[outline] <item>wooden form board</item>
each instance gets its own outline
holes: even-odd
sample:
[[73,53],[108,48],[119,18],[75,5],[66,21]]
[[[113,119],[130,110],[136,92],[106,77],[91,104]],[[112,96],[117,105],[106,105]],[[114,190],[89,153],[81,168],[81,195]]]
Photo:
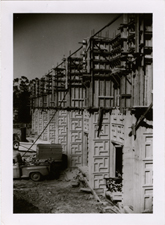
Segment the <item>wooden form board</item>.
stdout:
[[94,81],[95,90],[94,93],[94,107],[101,107],[106,108],[115,107],[119,106],[119,89],[114,89],[114,83],[110,80],[105,79],[101,79],[101,80],[98,79]]
[[80,108],[84,108],[85,106],[85,96],[86,98],[85,93],[85,89],[81,87],[75,87],[77,86],[73,87],[72,87],[70,92],[71,94],[70,99],[70,103],[71,105],[69,106],[76,108],[74,107]]
[[[32,96],[36,98],[34,101],[34,107],[56,107],[60,105],[62,107],[82,108],[87,107],[92,107],[96,108],[101,107],[109,108],[118,106],[122,109],[129,108],[135,106],[148,106],[152,100],[152,55],[152,15],[135,14],[123,15],[123,21],[114,37],[108,37],[107,33],[110,27],[108,26],[95,36],[92,36],[89,41],[88,45],[83,43],[83,55],[82,52],[82,48],[80,48],[74,53],[69,56],[66,61],[62,63],[54,69],[54,73],[49,74],[42,78],[44,80],[45,90],[43,93],[48,97],[42,96],[41,103],[37,100],[40,98],[38,94],[38,87],[43,88],[43,82],[36,80],[32,87]],[[68,90],[67,98],[62,102],[61,102],[67,90]],[[51,92],[46,90],[51,87]],[[85,64],[89,67],[84,69]],[[86,81],[90,83],[86,86]]]

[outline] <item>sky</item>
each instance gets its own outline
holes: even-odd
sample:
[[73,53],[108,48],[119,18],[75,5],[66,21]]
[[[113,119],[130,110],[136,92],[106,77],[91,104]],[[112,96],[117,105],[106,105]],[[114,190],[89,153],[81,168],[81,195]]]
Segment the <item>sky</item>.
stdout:
[[[25,76],[30,80],[36,78],[41,78],[54,66],[61,63],[64,56],[68,57],[70,52],[72,53],[78,49],[82,45],[78,42],[80,42],[85,38],[87,38],[98,31],[110,22],[118,15],[116,14],[35,14],[14,14],[13,23],[13,48],[14,78],[20,78],[21,76]],[[108,36],[113,36],[115,31],[118,27],[121,22],[121,16],[112,26],[112,32]]]

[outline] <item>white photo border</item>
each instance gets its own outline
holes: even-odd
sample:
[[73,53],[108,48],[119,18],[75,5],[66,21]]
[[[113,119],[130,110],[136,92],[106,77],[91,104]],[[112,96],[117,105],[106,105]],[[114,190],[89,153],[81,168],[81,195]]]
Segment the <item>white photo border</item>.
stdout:
[[[77,224],[93,224],[97,225],[104,223],[104,225],[108,224],[145,225],[161,225],[165,223],[165,219],[164,215],[165,211],[165,157],[164,138],[165,140],[164,129],[165,102],[164,93],[165,95],[164,87],[165,81],[164,79],[165,73],[165,3],[163,0],[137,1],[123,1],[117,0],[119,1],[1,1],[1,58],[0,107],[1,111],[0,116],[0,133],[1,137],[0,141],[1,157],[1,221],[3,225],[42,224]],[[59,215],[55,214],[13,214],[13,206],[12,159],[12,150],[13,115],[13,111],[12,107],[13,103],[12,95],[13,81],[13,13],[153,13],[153,62],[154,86],[153,90],[154,102],[153,106],[154,110],[154,141],[153,145],[154,153],[154,192],[153,197],[154,201],[153,208],[154,206],[153,214],[98,214],[63,214]]]

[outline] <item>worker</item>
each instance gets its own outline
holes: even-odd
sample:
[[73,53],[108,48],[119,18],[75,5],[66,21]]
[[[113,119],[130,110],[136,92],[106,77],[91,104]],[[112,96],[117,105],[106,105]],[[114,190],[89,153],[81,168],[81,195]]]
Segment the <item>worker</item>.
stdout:
[[18,150],[13,149],[13,162],[14,164],[18,163],[19,165],[23,163],[21,154],[20,154]]

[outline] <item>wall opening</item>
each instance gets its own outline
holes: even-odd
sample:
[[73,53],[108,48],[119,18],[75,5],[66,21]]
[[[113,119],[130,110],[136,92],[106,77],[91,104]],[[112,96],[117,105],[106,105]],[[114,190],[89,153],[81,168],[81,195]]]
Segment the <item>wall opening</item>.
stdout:
[[123,156],[122,147],[116,147],[116,151],[115,164],[115,176],[118,177],[120,176],[121,178],[122,175],[123,170],[122,172],[123,165],[122,160],[123,160]]

